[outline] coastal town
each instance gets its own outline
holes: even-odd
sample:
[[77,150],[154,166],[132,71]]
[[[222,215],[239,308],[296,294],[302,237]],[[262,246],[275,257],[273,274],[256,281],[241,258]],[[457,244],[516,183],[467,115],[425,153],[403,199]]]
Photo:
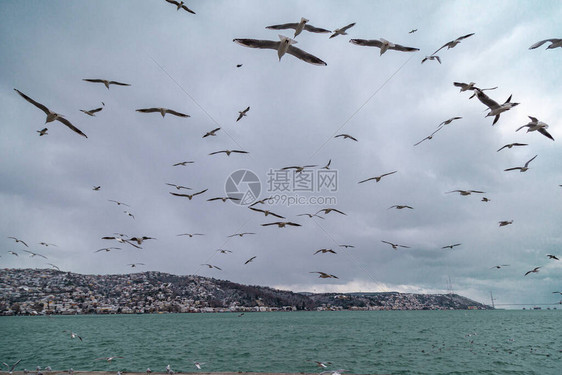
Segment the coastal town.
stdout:
[[101,314],[187,313],[293,311],[300,310],[318,311],[329,310],[419,310],[490,309],[490,307],[455,294],[418,294],[391,292],[369,293],[321,293],[296,293],[267,287],[242,285],[228,281],[192,275],[180,276],[155,271],[114,275],[86,275],[49,269],[0,269],[0,315]]

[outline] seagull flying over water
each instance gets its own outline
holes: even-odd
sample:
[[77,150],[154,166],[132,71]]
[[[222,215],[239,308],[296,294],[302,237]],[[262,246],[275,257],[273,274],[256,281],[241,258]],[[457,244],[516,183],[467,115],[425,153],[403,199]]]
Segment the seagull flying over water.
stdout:
[[233,39],[234,42],[246,47],[264,49],[272,49],[277,50],[279,59],[286,53],[294,56],[301,60],[314,65],[327,65],[326,63],[317,57],[310,54],[292,45],[298,42],[285,36],[279,35],[280,41],[259,40],[253,39]]
[[523,167],[514,167],[506,169],[503,171],[520,170],[520,172],[526,172],[529,168],[529,166],[530,162],[534,160],[538,155],[535,155],[534,157],[527,161]]
[[539,47],[545,43],[548,42],[552,43],[545,49],[551,49],[559,47],[562,48],[562,39],[548,39],[537,42],[528,48],[530,49],[534,49]]
[[80,130],[73,125],[66,119],[63,116],[52,111],[42,104],[35,101],[18,90],[14,88],[15,91],[26,100],[40,109],[47,115],[45,123],[51,122],[56,120],[62,123],[75,132],[87,138],[87,136]]
[[380,48],[380,55],[384,54],[388,49],[393,50],[406,52],[410,52],[419,51],[418,48],[404,46],[390,42],[382,38],[377,40],[351,39],[349,42],[356,45],[363,46],[377,47]]
[[332,31],[324,29],[315,27],[308,24],[307,23],[309,20],[303,17],[301,17],[300,23],[288,23],[276,25],[267,26],[266,29],[278,30],[287,29],[295,29],[294,38],[298,35],[304,30],[315,33],[329,33]]

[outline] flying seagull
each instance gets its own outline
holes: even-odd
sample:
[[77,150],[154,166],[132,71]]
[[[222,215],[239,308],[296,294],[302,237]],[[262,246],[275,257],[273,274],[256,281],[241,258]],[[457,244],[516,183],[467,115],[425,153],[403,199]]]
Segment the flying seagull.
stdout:
[[130,268],[134,268],[139,265],[146,265],[143,263],[133,263],[129,264],[126,264],[132,267]]
[[420,144],[426,140],[431,140],[436,133],[442,129],[442,126],[440,127],[429,135],[430,136],[427,136],[415,144],[414,143],[414,147]]
[[85,81],[95,83],[102,83],[107,87],[105,88],[109,89],[109,86],[113,84],[115,85],[124,86],[132,86],[129,84],[123,83],[115,81],[112,81],[100,79],[83,79],[83,81]]
[[21,361],[23,359],[20,359],[13,364],[11,366],[4,362],[2,364],[8,368],[9,370],[8,372],[11,374],[16,367]]
[[229,238],[232,237],[237,237],[235,236],[243,237],[245,235],[252,235],[257,233],[249,232],[243,232],[241,233],[236,233],[228,236]]
[[341,134],[334,136],[334,138],[343,137],[343,139],[350,139],[357,142],[358,140],[352,136],[348,134]]
[[486,193],[482,191],[472,190],[462,190],[456,189],[458,190],[455,190],[447,192],[445,193],[450,193],[457,192],[462,196],[467,196],[472,194],[473,193]]
[[395,208],[401,210],[399,209],[409,208],[407,209],[412,209],[414,208],[408,205],[394,205],[392,206],[391,206],[387,209]]
[[319,253],[325,254],[326,253],[338,254],[333,250],[331,249],[322,248],[324,249],[320,249],[316,251],[315,251],[313,255],[315,255]]
[[218,151],[210,153],[209,155],[213,155],[221,153],[225,153],[228,156],[230,156],[231,153],[235,153],[248,154],[249,152],[241,150],[220,150],[222,151]]
[[11,236],[7,238],[9,238],[14,239],[17,244],[18,242],[23,244],[27,247],[29,247],[24,241],[19,239],[15,237],[11,237]]
[[527,116],[531,119],[531,122],[518,128],[516,131],[518,131],[525,127],[527,127],[527,132],[537,131],[539,132],[548,138],[554,141],[554,139],[551,134],[550,134],[545,130],[548,128],[548,124],[538,120],[537,118],[531,116]]
[[441,61],[439,56],[435,55],[429,55],[431,56],[427,56],[421,61],[422,65],[425,61],[430,60],[435,60],[439,62],[440,65],[441,63]]
[[334,30],[332,35],[328,38],[333,38],[339,35],[347,35],[347,30],[355,25],[355,23],[352,23],[345,26],[341,28],[338,28]]
[[513,220],[503,220],[498,222],[499,223],[499,227],[505,226],[509,225],[513,223]]
[[216,128],[210,131],[205,133],[202,138],[204,138],[210,136],[216,136],[216,132],[220,130],[222,128],[218,127],[220,128]]
[[305,165],[303,166],[294,166],[284,167],[280,169],[282,170],[295,169],[295,173],[300,173],[304,171],[305,169],[310,168],[316,167],[316,165]]
[[19,257],[19,254],[17,252],[13,251],[9,251],[7,252],[15,256]]
[[41,254],[36,253],[31,251],[26,250],[22,250],[32,255],[29,256],[32,257],[39,256],[44,258],[47,259],[47,257]]
[[413,29],[408,32],[411,34],[412,34],[418,31],[418,29]]
[[80,111],[90,116],[95,117],[95,113],[96,113],[102,110],[104,108],[102,107],[104,106],[89,110],[83,110],[81,109]]
[[171,195],[182,197],[187,197],[190,201],[195,196],[203,193],[207,191],[209,189],[205,189],[196,193],[190,194],[182,194],[170,192]]
[[65,330],[62,332],[69,332],[70,334],[71,339],[73,339],[77,338],[81,341],[83,341],[82,337],[71,331]]
[[319,278],[333,278],[338,279],[338,277],[334,275],[319,271],[312,271],[308,273],[317,273],[319,274]]
[[202,236],[205,234],[199,233],[183,233],[181,234],[176,235],[179,236],[189,236],[191,238],[195,236]]
[[136,248],[141,249],[142,249],[141,247],[134,244],[128,240],[121,237],[109,236],[105,236],[107,237],[102,237],[102,239],[111,240],[115,240],[120,243],[126,243]]
[[489,97],[480,90],[475,88],[476,95],[479,100],[491,110],[485,117],[491,117],[489,116],[495,117],[492,125],[496,124],[500,117],[500,114],[518,105],[520,103],[512,103],[511,100],[512,96],[510,95],[506,101],[501,105],[496,102]]
[[316,213],[317,214],[303,213],[304,214],[299,214],[295,216],[308,216],[310,218],[317,217],[321,219],[325,219],[324,217],[320,216]]
[[301,226],[301,225],[296,223],[290,222],[274,222],[270,223],[260,224],[263,226],[267,226],[276,225],[280,228],[284,228],[287,226]]
[[139,112],[144,113],[153,113],[155,112],[160,113],[163,118],[165,117],[165,114],[169,114],[185,118],[190,116],[186,114],[175,111],[170,109],[164,108],[146,108],[142,109],[138,109],[135,111]]
[[242,117],[247,116],[247,113],[250,109],[249,105],[247,108],[241,111],[239,111],[239,115],[236,121],[239,121]]
[[168,0],[164,0],[167,2],[173,4],[177,6],[177,11],[180,11],[178,10],[183,9],[188,12],[194,14],[196,14],[193,10],[189,9],[184,3],[184,1]]
[[63,116],[52,111],[42,104],[35,101],[18,90],[14,88],[15,91],[26,100],[40,109],[47,115],[45,123],[51,122],[56,120],[62,123],[75,132],[87,138],[87,136],[80,130],[73,125],[66,119]]
[[227,200],[238,201],[240,200],[240,198],[226,197],[216,197],[212,198],[206,200],[208,201],[214,201],[221,200],[222,202],[226,202]]
[[264,213],[265,216],[267,216],[269,215],[282,219],[286,218],[282,216],[274,213],[268,210],[264,210],[255,208],[253,207],[249,207],[249,209],[254,211]]
[[246,260],[244,264],[247,264],[253,261],[256,257],[257,256],[254,256],[252,257],[247,260]]
[[390,242],[382,240],[381,242],[391,245],[391,247],[395,250],[397,250],[398,247],[407,248],[411,248],[408,246],[397,244]]
[[125,357],[117,356],[112,356],[110,357],[106,357],[96,358],[96,360],[106,360],[104,361],[110,362],[114,360],[115,359],[119,359],[117,358],[121,359]]
[[200,370],[201,369],[201,365],[205,364],[205,362],[194,362],[195,367]]
[[380,55],[384,54],[388,50],[394,50],[398,51],[409,52],[418,51],[418,48],[408,47],[393,43],[381,38],[377,40],[354,39],[350,39],[350,43],[361,46],[365,46],[376,47],[380,48]]
[[40,134],[38,135],[41,136],[48,135],[47,130],[48,132],[48,128],[44,128],[40,130],[38,130],[36,131]]
[[560,47],[562,48],[562,39],[547,39],[538,42],[529,47],[529,49],[534,49],[539,47],[545,43],[548,42],[552,43],[545,49],[551,49],[555,48]]
[[308,24],[307,23],[309,20],[303,17],[301,17],[300,23],[288,23],[276,25],[268,26],[267,25],[266,29],[278,30],[289,29],[295,29],[294,38],[298,35],[304,30],[315,33],[329,33],[332,31],[324,29],[315,27]]
[[49,265],[53,268],[59,271],[60,271],[60,268],[54,264],[50,263],[46,263]]
[[298,42],[285,36],[279,35],[280,41],[259,40],[253,39],[233,39],[234,42],[246,47],[264,49],[272,49],[277,50],[279,59],[286,53],[294,56],[308,63],[315,65],[327,65],[326,63],[317,57],[310,54],[292,45]]
[[107,248],[103,248],[93,251],[95,252],[99,252],[103,251],[108,252],[112,250],[119,250],[122,248],[116,247],[105,247]]
[[503,146],[499,149],[496,151],[498,152],[505,148],[511,148],[515,146],[526,146],[529,144],[517,143],[511,143]]
[[153,239],[157,239],[147,236],[140,236],[136,237],[133,237],[129,239],[129,241],[133,241],[137,242],[138,245],[141,245],[143,241]]
[[[492,90],[497,89],[497,87],[481,89],[477,87],[476,87],[474,82],[467,83],[459,82],[453,82],[453,86],[460,87],[460,92],[471,90],[473,91],[480,90],[478,91]],[[469,99],[470,99],[476,95],[474,92],[473,94]]]
[[462,41],[462,40],[471,36],[475,34],[473,33],[472,33],[459,37],[456,39],[446,43],[432,54],[433,55],[435,55],[437,52],[446,47],[449,49],[453,48]]
[[523,167],[514,167],[506,169],[503,171],[520,170],[520,172],[526,172],[529,168],[529,166],[530,162],[534,160],[538,155],[535,155],[534,157],[527,161]]
[[134,215],[128,211],[124,210],[126,211],[123,211],[125,214],[133,218],[134,219],[135,219]]
[[452,249],[457,246],[460,246],[461,244],[462,243],[458,243],[454,244],[448,245],[441,247],[441,249],[445,249],[447,248]]
[[326,215],[330,213],[331,212],[335,212],[344,215],[348,215],[343,212],[334,208],[323,208],[325,209],[320,209],[317,213],[316,211],[316,215],[321,212],[325,214]]
[[379,182],[383,176],[384,177],[395,173],[398,171],[394,171],[392,172],[386,173],[379,176],[367,178],[367,179],[357,182],[359,183],[363,183],[371,180],[375,180],[375,182]]
[[186,166],[187,164],[191,164],[195,162],[193,161],[181,161],[183,162],[179,162],[172,165],[175,166]]
[[108,201],[116,203],[119,207],[119,205],[123,205],[129,207],[130,207],[129,205],[122,202],[121,202],[114,200],[108,200]]
[[540,268],[542,267],[540,265],[539,267],[535,267],[535,268],[531,270],[526,272],[524,276],[526,276],[531,273],[538,273]]
[[41,242],[39,244],[46,247],[51,246],[53,246],[57,247],[57,245],[51,243]]
[[510,266],[507,264],[503,264],[501,265],[496,265],[492,267],[489,268],[491,269],[495,269],[493,268],[500,269],[502,267]]
[[184,185],[178,185],[170,183],[166,183],[166,185],[168,185],[174,187],[178,190],[182,189],[191,190],[192,190],[191,188],[183,186]]
[[450,118],[440,123],[438,126],[439,127],[450,124],[451,122],[455,120],[462,119],[462,117],[456,116],[451,118]]
[[217,249],[217,252],[219,252],[223,254],[232,253],[232,251],[231,250],[223,249]]
[[101,187],[100,185],[96,185],[98,186],[94,186],[93,185],[92,190],[97,191],[98,191],[102,188]]
[[549,259],[558,260],[560,259],[555,255],[549,254],[546,255]]
[[223,270],[222,269],[216,266],[209,264],[200,264],[206,266],[209,268],[214,268],[219,270]]

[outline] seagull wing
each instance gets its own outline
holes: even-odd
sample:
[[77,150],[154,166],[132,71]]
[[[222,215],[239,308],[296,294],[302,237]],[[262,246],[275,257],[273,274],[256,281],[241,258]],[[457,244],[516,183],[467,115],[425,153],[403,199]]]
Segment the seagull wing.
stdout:
[[14,90],[20,94],[23,98],[40,109],[46,114],[48,115],[50,112],[48,108],[40,103],[37,102],[32,99],[18,90],[14,88]]
[[183,5],[180,7],[190,13],[195,14],[197,14],[192,10],[187,7],[188,6]]
[[538,42],[530,46],[529,49],[534,49],[539,47],[545,43],[548,42],[554,42],[559,40],[557,39],[547,39]]
[[397,44],[393,45],[395,46],[390,46],[389,49],[390,49],[407,52],[419,51],[419,49],[417,48],[412,47],[408,47]]
[[139,112],[146,113],[160,112],[160,109],[158,108],[147,108],[143,109],[138,109],[135,111]]
[[278,30],[287,29],[296,29],[298,25],[298,23],[286,23],[284,24],[283,24],[267,26],[266,29]]
[[131,86],[130,84],[118,82],[116,81],[109,81],[108,84],[113,84],[123,86]]
[[525,163],[525,167],[529,167],[527,166],[531,163],[530,162],[534,160],[538,155],[535,155],[534,157],[529,160]]
[[315,33],[332,33],[330,32],[332,31],[321,28],[315,27],[311,25],[307,24],[304,25],[304,30]]
[[73,125],[66,119],[62,117],[57,117],[56,120],[57,120],[65,125],[75,132],[87,138],[87,137],[83,132]]
[[371,180],[377,179],[375,177],[372,177],[367,179],[357,182],[359,183],[363,183]]
[[291,46],[288,47],[287,53],[288,53],[304,61],[314,65],[327,65],[327,63],[317,57],[306,52],[298,48],[291,45]]
[[276,50],[279,48],[280,42],[276,41],[263,40],[251,39],[233,39],[234,42],[243,46],[253,48],[268,49],[272,49]]
[[492,110],[495,109],[499,108],[499,104],[493,100],[485,94],[480,90],[476,90],[477,97],[481,102]]
[[180,117],[190,117],[189,115],[172,110],[168,109],[167,108],[166,112],[173,115]]
[[362,46],[381,47],[382,47],[383,43],[379,40],[374,40],[356,39],[352,39],[351,38],[350,43]]
[[544,128],[542,127],[538,129],[539,132],[550,139],[554,141],[554,139],[550,133],[548,133],[548,131]]

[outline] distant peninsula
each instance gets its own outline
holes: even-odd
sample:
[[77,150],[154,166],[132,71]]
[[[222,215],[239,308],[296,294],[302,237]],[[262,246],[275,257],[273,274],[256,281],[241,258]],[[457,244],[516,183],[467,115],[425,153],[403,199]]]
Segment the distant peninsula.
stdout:
[[113,275],[86,275],[49,269],[0,269],[0,315],[45,315],[162,313],[251,312],[279,311],[374,310],[442,310],[493,309],[488,306],[456,294],[420,294],[389,292],[361,293],[297,293],[268,287],[243,285],[228,281],[199,276],[180,276],[154,271]]

